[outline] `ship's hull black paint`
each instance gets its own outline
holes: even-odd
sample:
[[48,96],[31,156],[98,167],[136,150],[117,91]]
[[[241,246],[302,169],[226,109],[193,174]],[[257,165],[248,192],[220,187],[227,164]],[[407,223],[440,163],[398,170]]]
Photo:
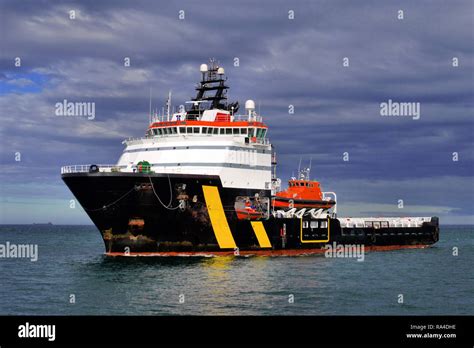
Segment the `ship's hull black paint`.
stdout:
[[[100,173],[81,173],[63,174],[62,178],[102,234],[106,252],[211,251],[223,251],[219,247],[208,214],[202,185],[217,186],[228,223],[237,246],[241,250],[259,250],[260,246],[250,222],[246,220],[238,220],[234,207],[236,196],[254,196],[257,192],[260,196],[271,197],[270,190],[264,190],[223,188],[218,176],[174,174],[114,173]],[[310,222],[304,223],[309,217],[301,219],[282,219],[271,218],[262,221],[273,249],[301,249],[322,248],[328,243],[376,245],[405,245],[434,244],[438,239],[438,222],[436,218],[419,228],[389,228],[385,229],[361,228],[342,229],[338,219],[318,220],[318,227],[312,229]],[[318,228],[328,220],[330,238],[326,243],[328,228]],[[185,201],[184,206],[179,207],[180,200]],[[303,242],[317,239],[319,242]]]

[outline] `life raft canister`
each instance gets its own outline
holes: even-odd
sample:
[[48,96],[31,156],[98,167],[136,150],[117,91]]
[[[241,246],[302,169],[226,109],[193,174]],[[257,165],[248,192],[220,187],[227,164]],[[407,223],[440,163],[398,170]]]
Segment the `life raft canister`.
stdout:
[[89,169],[89,173],[95,173],[99,172],[99,168],[98,165],[93,164],[91,165],[90,165]]

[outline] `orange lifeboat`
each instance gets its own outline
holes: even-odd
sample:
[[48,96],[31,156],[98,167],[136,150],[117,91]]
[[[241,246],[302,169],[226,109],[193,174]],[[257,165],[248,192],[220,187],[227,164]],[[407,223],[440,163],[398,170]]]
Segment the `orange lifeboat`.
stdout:
[[257,220],[261,219],[265,217],[265,207],[268,206],[269,200],[268,198],[263,198],[261,199],[257,197],[236,197],[235,209],[236,213],[239,220]]
[[273,199],[273,207],[278,208],[288,209],[295,208],[303,208],[330,209],[337,202],[327,199],[323,199],[319,182],[305,179],[298,180],[293,177],[288,183],[288,188],[284,191],[277,192]]

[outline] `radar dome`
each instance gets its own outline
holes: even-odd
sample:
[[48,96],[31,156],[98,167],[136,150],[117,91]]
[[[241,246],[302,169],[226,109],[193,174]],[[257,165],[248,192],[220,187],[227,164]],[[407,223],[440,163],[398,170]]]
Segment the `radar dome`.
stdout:
[[223,67],[219,67],[217,71],[217,74],[222,75],[225,73],[224,68]]
[[254,110],[255,108],[255,102],[252,100],[247,100],[245,103],[245,108],[248,110]]
[[208,67],[207,64],[201,64],[200,67],[200,72],[201,72],[203,73],[208,71]]

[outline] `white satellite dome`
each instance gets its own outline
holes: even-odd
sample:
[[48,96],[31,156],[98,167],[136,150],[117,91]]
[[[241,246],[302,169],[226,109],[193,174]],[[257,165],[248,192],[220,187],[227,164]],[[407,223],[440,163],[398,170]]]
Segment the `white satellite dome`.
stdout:
[[222,75],[226,72],[225,71],[223,67],[219,67],[217,71],[217,74]]
[[208,71],[208,67],[207,64],[201,64],[200,67],[200,72],[204,73]]
[[254,110],[255,108],[255,102],[252,100],[247,100],[245,103],[245,109],[250,110]]

